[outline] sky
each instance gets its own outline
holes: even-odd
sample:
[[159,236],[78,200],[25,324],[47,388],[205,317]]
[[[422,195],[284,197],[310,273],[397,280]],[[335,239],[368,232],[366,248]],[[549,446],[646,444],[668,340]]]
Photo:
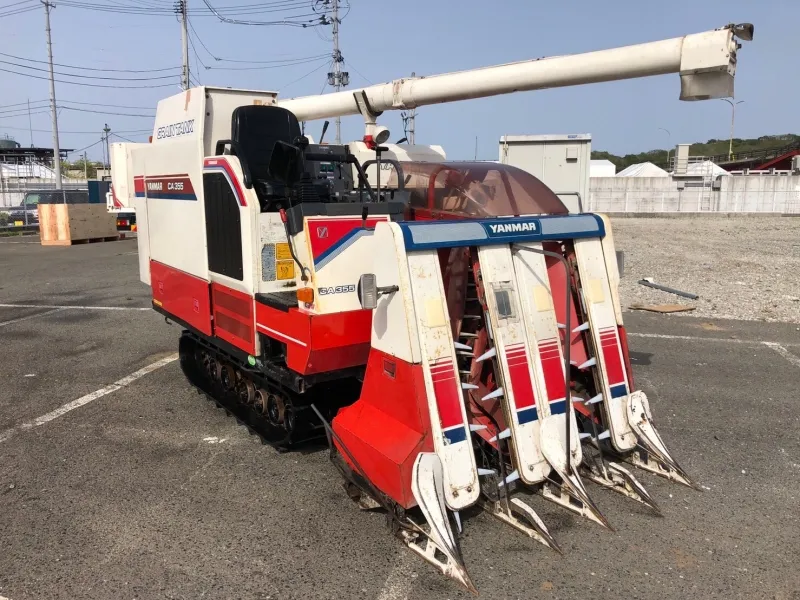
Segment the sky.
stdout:
[[[433,0],[352,0],[340,27],[340,43],[352,89],[410,75],[430,75],[553,55],[564,55],[675,37],[712,29],[730,22],[754,22],[756,37],[739,51],[735,99],[744,101],[736,110],[736,137],[800,132],[800,81],[796,72],[796,26],[800,19],[800,0],[675,0],[572,0],[568,2],[544,2],[536,0],[455,1]],[[501,135],[591,133],[593,149],[623,154],[729,136],[731,109],[724,101],[679,102],[679,76],[674,75],[523,93],[419,108],[416,123],[416,143],[443,145],[450,159],[467,159],[476,158],[496,160]],[[279,91],[282,98],[319,94],[324,88],[329,57],[273,69],[241,69],[261,65],[215,61],[210,55],[234,60],[265,61],[322,56],[331,53],[330,27],[306,28],[226,24],[209,14],[190,17],[196,34],[208,50],[193,42],[201,62],[219,69],[206,70],[190,49],[192,74],[203,84]],[[101,12],[52,0],[56,5],[51,14],[54,62],[92,69],[146,70],[176,68],[181,64],[181,30],[174,15]],[[86,149],[91,158],[101,158],[100,136],[104,124],[130,140],[146,141],[158,99],[180,92],[177,70],[141,74],[80,70],[56,67],[56,71],[96,76],[162,78],[139,82],[90,79],[70,79],[114,86],[102,89],[57,82],[56,97],[70,107],[145,116],[101,114],[62,109],[59,118],[61,148]],[[47,54],[43,7],[35,0],[0,0],[0,15],[39,5],[35,10],[0,17],[0,67],[45,77],[47,72],[21,68],[9,62],[46,69]],[[25,146],[32,144],[27,114],[12,104],[49,99],[48,81],[0,71],[0,136],[9,135]],[[50,116],[42,101],[32,111],[33,145],[51,147]],[[85,4],[170,6],[173,0],[83,0]],[[343,118],[343,141],[360,139],[364,128],[360,117]],[[386,112],[378,121],[391,129],[393,141],[404,136],[399,112]],[[261,4],[278,0],[208,0],[217,8]],[[307,132],[318,138],[321,122],[309,123]],[[188,0],[189,9],[204,9],[203,0]],[[276,16],[281,12],[250,16],[254,19]],[[303,0],[279,0],[300,5]]]

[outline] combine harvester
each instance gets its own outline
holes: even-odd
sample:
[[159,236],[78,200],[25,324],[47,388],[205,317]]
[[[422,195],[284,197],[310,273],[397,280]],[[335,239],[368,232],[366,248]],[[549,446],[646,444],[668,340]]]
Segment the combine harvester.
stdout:
[[[137,211],[141,280],[152,287],[153,308],[184,328],[179,345],[181,367],[191,383],[281,450],[327,435],[333,460],[345,478],[345,490],[361,507],[385,509],[394,534],[432,565],[474,591],[456,540],[463,510],[477,505],[517,530],[560,552],[559,545],[520,492],[534,492],[603,526],[611,527],[587,492],[586,479],[658,510],[656,503],[621,461],[694,488],[691,479],[673,458],[655,428],[645,393],[635,390],[618,294],[619,273],[608,219],[595,214],[570,214],[554,193],[527,172],[499,163],[448,163],[439,147],[387,145],[388,131],[375,122],[381,112],[513,92],[679,72],[682,100],[732,97],[738,38],[752,39],[752,25],[741,25],[664,41],[423,78],[403,79],[350,92],[279,101],[275,93],[206,87],[195,88],[160,101],[151,143],[119,145],[111,154],[115,195]],[[364,140],[344,145],[312,144],[297,122],[360,113],[367,124]]]

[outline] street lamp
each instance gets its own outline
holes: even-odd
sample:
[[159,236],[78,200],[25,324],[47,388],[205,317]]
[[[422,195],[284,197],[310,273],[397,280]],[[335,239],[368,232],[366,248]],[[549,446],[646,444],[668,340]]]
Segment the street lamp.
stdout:
[[670,162],[671,140],[671,134],[667,129],[660,127],[658,129],[667,133],[668,137],[667,161],[667,167],[669,170],[670,164],[669,160]]
[[730,104],[732,109],[731,123],[730,136],[728,158],[729,163],[732,157],[732,143],[734,135],[735,109],[736,105],[746,102],[743,100],[735,102],[729,99],[723,98],[719,100],[722,100]]

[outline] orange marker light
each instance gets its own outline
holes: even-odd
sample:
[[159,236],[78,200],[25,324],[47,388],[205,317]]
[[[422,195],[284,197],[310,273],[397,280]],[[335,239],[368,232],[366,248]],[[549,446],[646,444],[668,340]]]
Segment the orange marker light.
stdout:
[[296,290],[296,293],[298,300],[307,304],[313,303],[314,299],[314,293],[313,288],[307,287]]

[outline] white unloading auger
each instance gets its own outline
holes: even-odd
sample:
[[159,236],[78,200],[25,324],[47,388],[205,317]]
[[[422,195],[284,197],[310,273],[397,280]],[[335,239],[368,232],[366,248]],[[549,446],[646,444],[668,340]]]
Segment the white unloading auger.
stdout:
[[537,59],[426,77],[406,78],[345,92],[280,100],[279,105],[290,110],[302,121],[349,115],[362,114],[367,126],[366,135],[373,135],[376,117],[386,110],[403,110],[428,105],[526,91],[679,73],[681,82],[680,100],[703,100],[733,96],[738,44],[736,39],[752,40],[754,27],[747,23],[665,40],[579,54]]

